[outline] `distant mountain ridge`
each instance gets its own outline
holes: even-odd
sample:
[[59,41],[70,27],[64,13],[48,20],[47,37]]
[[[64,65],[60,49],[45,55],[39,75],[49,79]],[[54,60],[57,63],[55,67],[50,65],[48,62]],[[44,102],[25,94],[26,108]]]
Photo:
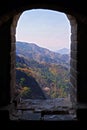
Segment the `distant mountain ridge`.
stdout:
[[62,54],[69,54],[70,52],[71,51],[67,48],[63,48],[58,50],[55,52]]
[[40,47],[33,43],[20,42],[16,42],[16,46],[17,50],[16,48],[16,54],[22,56],[22,57],[26,57],[27,59],[31,59],[41,63],[45,62],[50,63],[52,63],[64,65],[68,67],[69,67],[69,55],[67,54],[63,55],[57,52],[54,52],[49,50],[45,48]]

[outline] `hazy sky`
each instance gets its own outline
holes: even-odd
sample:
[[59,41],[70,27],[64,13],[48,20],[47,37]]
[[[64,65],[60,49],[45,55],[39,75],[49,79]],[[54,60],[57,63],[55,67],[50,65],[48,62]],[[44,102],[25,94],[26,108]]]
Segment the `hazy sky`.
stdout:
[[63,13],[51,10],[37,9],[33,9],[23,12],[23,13],[20,17],[17,25],[16,32],[16,41],[20,41],[32,43],[36,43],[38,45],[42,47],[47,48],[54,51],[65,47],[68,48],[70,48],[70,42],[71,28],[70,23],[66,15]]

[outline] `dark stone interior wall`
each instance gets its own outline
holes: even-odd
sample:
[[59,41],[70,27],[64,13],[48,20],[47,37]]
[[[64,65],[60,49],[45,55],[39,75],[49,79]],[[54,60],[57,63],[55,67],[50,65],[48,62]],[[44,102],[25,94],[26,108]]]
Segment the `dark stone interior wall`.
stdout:
[[78,70],[77,76],[78,74],[77,83],[77,91],[78,89],[77,94],[77,98],[79,103],[85,103],[83,104],[87,103],[87,23],[85,22],[84,24],[78,21],[78,28],[77,39],[78,43],[77,52],[77,63],[78,61],[77,68],[77,72]]
[[[85,6],[85,2],[79,1],[75,1],[71,0],[71,1],[66,0],[63,2],[60,0],[42,0],[40,3],[38,0],[36,1],[30,0],[23,1],[25,0],[15,0],[11,1],[6,1],[2,3],[0,4],[0,102],[0,106],[5,106],[9,104],[12,99],[12,95],[14,98],[14,92],[11,90],[14,89],[15,84],[15,82],[13,86],[14,77],[13,79],[12,74],[14,73],[15,65],[14,67],[15,59],[16,58],[13,58],[15,53],[15,46],[14,41],[15,43],[15,36],[14,38],[15,33],[13,28],[13,35],[12,32],[12,18],[20,12],[28,9],[37,8],[45,8],[54,9],[71,15],[75,17],[77,21],[77,46],[76,48],[75,43],[71,45],[71,77],[72,75],[71,82],[73,86],[73,87],[77,86],[77,103],[82,103],[87,104],[87,79],[86,73],[87,75],[87,65],[86,61],[87,51],[86,47],[87,35],[87,10]],[[4,3],[8,6],[5,8],[1,8],[2,7],[4,7]],[[72,40],[72,42],[74,38],[73,36]],[[72,69],[74,68],[75,70]],[[13,51],[12,49],[13,47]],[[76,66],[76,70],[75,68]]]
[[10,57],[11,45],[11,39],[10,30],[10,26],[12,21],[11,20],[7,20],[9,21],[7,22],[0,27],[0,106],[7,105],[8,105],[8,104],[10,101],[10,77],[11,79],[10,74],[10,63],[11,55]]
[[70,84],[71,86],[70,91],[70,95],[71,99],[70,97],[73,107],[76,106],[77,102],[77,22],[75,17],[70,15],[67,15],[68,18],[70,22],[71,28],[71,38],[70,36],[71,40],[70,53]]

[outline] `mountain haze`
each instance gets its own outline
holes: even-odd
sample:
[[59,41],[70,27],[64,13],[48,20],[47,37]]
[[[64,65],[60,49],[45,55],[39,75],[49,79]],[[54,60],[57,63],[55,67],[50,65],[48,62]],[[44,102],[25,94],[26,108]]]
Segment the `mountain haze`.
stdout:
[[18,42],[17,41],[16,46],[17,50],[16,48],[16,54],[22,56],[22,57],[26,57],[27,59],[31,59],[41,63],[46,62],[47,63],[51,63],[60,64],[64,66],[69,67],[69,55],[68,54],[64,55],[62,55],[59,53],[51,51],[45,48],[40,47],[33,43]]
[[55,52],[62,54],[69,54],[70,53],[68,48],[63,48],[58,50]]

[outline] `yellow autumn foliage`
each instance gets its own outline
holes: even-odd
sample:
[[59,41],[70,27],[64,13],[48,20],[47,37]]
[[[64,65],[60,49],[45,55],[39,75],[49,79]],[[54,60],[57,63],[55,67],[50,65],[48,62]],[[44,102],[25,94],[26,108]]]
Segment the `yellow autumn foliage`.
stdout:
[[26,87],[22,87],[20,94],[22,95],[30,91],[30,88],[25,86]]

